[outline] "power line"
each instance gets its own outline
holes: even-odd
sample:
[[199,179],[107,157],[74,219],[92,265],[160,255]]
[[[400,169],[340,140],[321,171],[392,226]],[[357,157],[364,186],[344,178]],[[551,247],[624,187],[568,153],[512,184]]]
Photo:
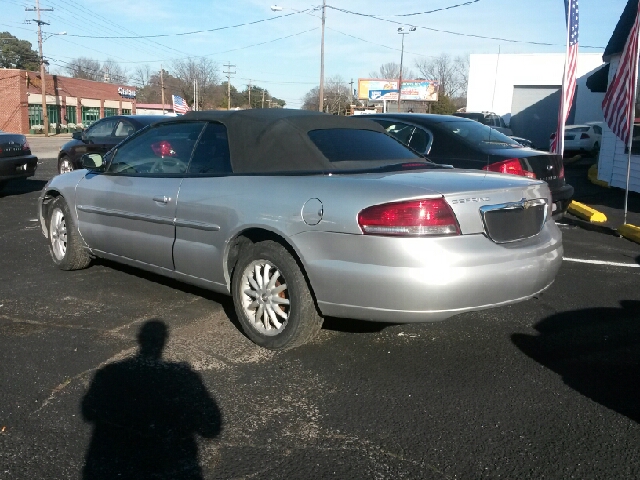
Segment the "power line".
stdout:
[[[380,17],[375,15],[352,11],[336,7],[330,5],[326,5],[327,8],[347,14],[368,18],[393,24],[403,26],[408,26],[430,31],[449,34],[459,36],[484,39],[512,43],[516,43],[536,45],[547,46],[564,46],[566,45],[549,43],[510,39],[499,37],[493,37],[467,33],[458,32],[415,25],[409,25],[404,22],[401,22]],[[581,48],[602,49],[605,47],[597,46],[580,45]]]
[[193,34],[214,32],[229,29],[252,25],[264,22],[272,21],[278,19],[311,11],[315,9],[306,9],[308,10],[298,11],[274,17],[271,17],[250,22],[247,22],[234,25],[219,27],[211,29],[192,31],[179,33],[169,34],[142,35],[130,36],[105,36],[75,35],[68,35],[71,36],[80,38],[103,39],[134,39],[155,38],[194,35]]

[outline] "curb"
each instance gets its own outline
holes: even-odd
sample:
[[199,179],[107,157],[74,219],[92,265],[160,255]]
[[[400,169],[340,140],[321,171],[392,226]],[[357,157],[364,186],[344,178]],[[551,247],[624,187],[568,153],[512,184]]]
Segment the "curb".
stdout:
[[628,224],[625,224],[617,228],[617,232],[622,236],[637,243],[640,243],[640,227]]
[[600,223],[608,221],[606,215],[588,206],[581,203],[572,200],[568,207],[568,211],[572,214],[580,218],[593,222]]
[[588,177],[589,179],[593,184],[607,188],[609,188],[609,184],[606,182],[598,179],[597,177],[598,171],[598,167],[596,163],[589,168],[588,173]]

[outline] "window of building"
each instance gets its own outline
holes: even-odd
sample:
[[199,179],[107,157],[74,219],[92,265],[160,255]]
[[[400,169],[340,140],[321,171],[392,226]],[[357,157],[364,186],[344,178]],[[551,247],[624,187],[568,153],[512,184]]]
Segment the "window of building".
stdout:
[[104,110],[104,118],[118,115],[118,109],[116,108],[109,108],[105,107]]
[[133,110],[129,109],[122,109],[122,115],[131,115],[131,111]]
[[76,106],[71,106],[67,105],[66,108],[66,121],[67,125],[70,124],[75,124],[77,121],[77,110]]
[[33,129],[35,125],[43,126],[42,109],[41,105],[32,104],[28,106],[29,120],[29,125],[30,129]]
[[90,125],[96,121],[100,119],[100,107],[87,107],[83,106],[81,110],[82,116],[82,123],[85,128]]
[[60,106],[58,105],[47,105],[47,110],[48,120],[50,125],[52,124],[59,125],[60,123]]

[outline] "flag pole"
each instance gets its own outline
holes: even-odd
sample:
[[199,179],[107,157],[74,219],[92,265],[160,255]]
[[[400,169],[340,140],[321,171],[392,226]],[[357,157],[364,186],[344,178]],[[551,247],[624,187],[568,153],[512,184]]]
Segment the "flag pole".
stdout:
[[[634,124],[637,89],[638,73],[638,65],[637,62],[634,71],[633,91],[632,100],[633,103],[631,109],[628,122],[629,133],[628,148],[627,170],[625,191],[624,210],[624,224],[627,225],[628,205],[628,197],[630,186],[630,180],[632,147]],[[635,57],[637,58],[640,47],[640,34],[636,40],[636,52]]]

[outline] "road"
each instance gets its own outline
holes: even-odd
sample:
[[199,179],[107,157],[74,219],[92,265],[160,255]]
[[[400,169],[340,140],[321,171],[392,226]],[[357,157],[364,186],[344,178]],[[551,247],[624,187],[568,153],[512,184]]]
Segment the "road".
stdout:
[[[156,478],[201,478],[246,478],[405,478],[444,479],[493,478],[639,478],[640,470],[640,246],[621,238],[569,224],[562,226],[566,259],[553,286],[538,298],[511,306],[457,316],[443,322],[413,325],[376,324],[329,318],[318,338],[309,345],[279,354],[258,348],[241,334],[228,298],[114,263],[97,262],[85,271],[61,272],[54,267],[36,219],[36,199],[45,181],[55,173],[56,139],[37,138],[31,142],[42,162],[35,178],[10,185],[0,198],[0,479],[89,478],[114,478],[119,462],[160,471],[183,465],[183,474],[170,473]],[[145,326],[169,328],[161,370],[136,361],[139,334]],[[146,428],[148,444],[131,448],[129,432]],[[167,393],[159,398],[148,395],[159,387]],[[161,443],[154,440],[153,432],[164,432]],[[100,424],[99,412],[110,412]]]

